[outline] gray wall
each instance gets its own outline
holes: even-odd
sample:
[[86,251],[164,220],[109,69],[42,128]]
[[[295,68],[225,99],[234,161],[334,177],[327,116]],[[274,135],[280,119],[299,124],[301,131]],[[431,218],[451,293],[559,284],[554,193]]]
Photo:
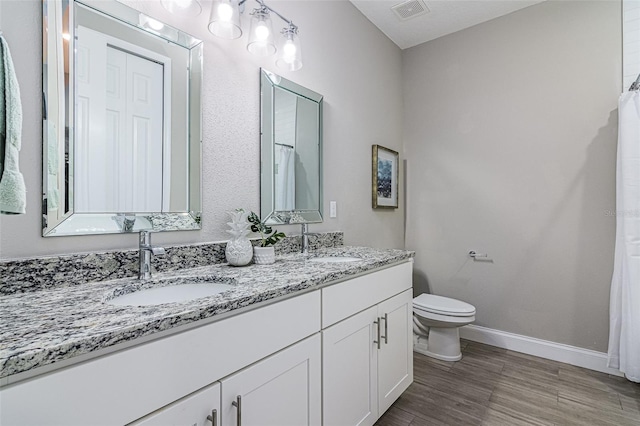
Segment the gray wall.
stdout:
[[[407,248],[416,250],[416,289],[465,300],[477,306],[477,325],[606,352],[608,333],[608,306],[616,219],[606,213],[615,209],[615,161],[617,129],[617,99],[621,91],[621,3],[604,1],[572,2],[549,1],[404,51],[403,56],[405,157],[409,159],[408,172],[409,201],[407,227]],[[493,262],[472,262],[466,254],[471,250],[488,253]]]
[[[324,124],[324,211],[328,213],[329,200],[338,201],[338,217],[311,227],[313,231],[344,230],[346,244],[403,248],[403,211],[381,212],[371,210],[370,192],[371,178],[370,166],[371,144],[381,144],[400,151],[402,134],[401,51],[346,0],[336,1],[274,1],[269,4],[299,25],[305,65],[299,72],[279,72],[282,76],[325,95]],[[255,58],[246,51],[246,35],[234,42],[218,39],[207,32],[210,2],[203,2],[203,11],[197,18],[187,19],[173,16],[160,7],[159,2],[128,1],[149,14],[205,40],[203,147],[203,229],[199,231],[166,233],[154,236],[154,244],[173,244],[227,240],[225,211],[240,207],[259,210],[259,66],[277,72],[273,58]],[[27,214],[22,216],[0,216],[0,260],[45,255],[134,248],[138,245],[136,235],[118,235],[41,238],[41,19],[40,2],[35,0],[1,0],[0,5],[0,25],[11,47],[23,99],[23,144],[20,163],[27,185]],[[299,233],[298,226],[283,229],[288,233]],[[327,23],[339,31],[327,31]]]

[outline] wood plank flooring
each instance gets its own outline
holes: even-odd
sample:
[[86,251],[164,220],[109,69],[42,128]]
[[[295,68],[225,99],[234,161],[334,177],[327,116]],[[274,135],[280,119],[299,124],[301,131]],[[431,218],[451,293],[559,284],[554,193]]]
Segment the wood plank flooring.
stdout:
[[640,426],[640,386],[625,379],[569,365],[478,343],[462,340],[463,359],[457,362],[444,362],[414,353],[414,382],[408,389],[377,422],[376,426],[397,426],[528,425],[567,425]]

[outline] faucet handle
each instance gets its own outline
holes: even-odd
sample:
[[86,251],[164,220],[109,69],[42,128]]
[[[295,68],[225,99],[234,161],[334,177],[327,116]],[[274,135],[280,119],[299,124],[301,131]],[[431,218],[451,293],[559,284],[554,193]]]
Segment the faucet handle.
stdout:
[[149,248],[153,255],[160,256],[167,254],[164,247],[154,246],[150,246]]
[[144,251],[145,250],[150,251],[154,255],[165,255],[166,253],[163,247],[151,245],[151,233],[148,231],[141,231],[139,235],[139,249]]

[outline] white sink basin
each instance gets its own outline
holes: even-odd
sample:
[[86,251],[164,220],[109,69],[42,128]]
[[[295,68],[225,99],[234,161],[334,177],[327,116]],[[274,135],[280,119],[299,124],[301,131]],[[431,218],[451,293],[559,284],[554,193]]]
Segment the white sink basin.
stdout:
[[232,285],[215,282],[205,282],[203,283],[187,283],[148,288],[130,292],[106,301],[107,304],[119,306],[149,306],[167,303],[174,303],[185,302],[214,295],[232,289]]
[[339,263],[352,262],[361,261],[361,258],[346,256],[327,256],[323,257],[315,257],[308,260],[312,262],[327,263]]

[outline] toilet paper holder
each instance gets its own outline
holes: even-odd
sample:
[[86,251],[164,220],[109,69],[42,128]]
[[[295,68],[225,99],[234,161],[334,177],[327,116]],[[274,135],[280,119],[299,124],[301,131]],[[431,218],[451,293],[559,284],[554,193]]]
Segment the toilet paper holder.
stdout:
[[485,253],[478,253],[475,251],[471,250],[468,254],[471,258],[486,258],[489,256]]

